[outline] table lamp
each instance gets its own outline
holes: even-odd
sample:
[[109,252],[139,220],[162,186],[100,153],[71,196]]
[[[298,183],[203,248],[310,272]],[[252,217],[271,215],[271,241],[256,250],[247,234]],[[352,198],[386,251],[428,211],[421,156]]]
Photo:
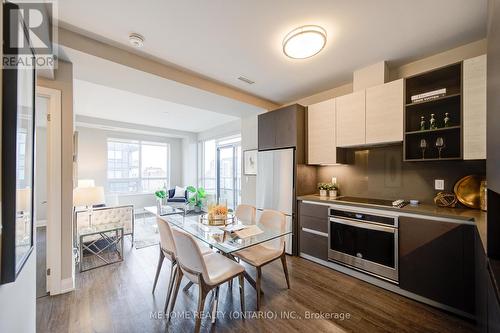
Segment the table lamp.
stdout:
[[95,181],[92,179],[79,179],[78,182],[78,188],[89,187],[95,187]]
[[99,205],[105,203],[104,189],[102,186],[94,186],[90,187],[78,187],[74,189],[73,194],[73,203],[74,207],[80,207],[84,206],[88,210],[89,216],[89,226],[92,226],[92,209],[94,205]]

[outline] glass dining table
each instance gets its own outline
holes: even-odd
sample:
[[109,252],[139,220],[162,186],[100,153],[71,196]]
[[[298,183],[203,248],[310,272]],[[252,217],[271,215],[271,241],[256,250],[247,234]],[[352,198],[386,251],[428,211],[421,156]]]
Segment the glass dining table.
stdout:
[[[217,250],[222,254],[230,258],[234,259],[233,253],[260,244],[274,240],[291,234],[292,230],[286,230],[282,233],[277,227],[276,229],[267,227],[258,223],[256,224],[259,233],[242,238],[238,237],[236,233],[223,230],[224,226],[212,226],[201,223],[201,215],[189,215],[185,216],[181,214],[174,215],[168,214],[158,214],[158,208],[153,206],[151,207],[145,207],[145,210],[153,214],[169,223],[173,226],[178,228],[190,234],[196,239]],[[256,282],[245,272],[245,277],[254,288]],[[243,223],[235,218],[233,225],[236,226],[243,225]]]

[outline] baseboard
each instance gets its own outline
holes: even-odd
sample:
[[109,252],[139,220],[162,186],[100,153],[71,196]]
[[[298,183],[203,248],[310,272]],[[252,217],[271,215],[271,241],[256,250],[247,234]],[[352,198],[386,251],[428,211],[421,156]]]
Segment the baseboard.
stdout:
[[75,285],[73,277],[72,277],[65,279],[61,280],[61,289],[59,293],[60,294],[70,292],[74,290],[75,289]]
[[46,227],[47,225],[47,220],[37,220],[36,223],[36,227]]

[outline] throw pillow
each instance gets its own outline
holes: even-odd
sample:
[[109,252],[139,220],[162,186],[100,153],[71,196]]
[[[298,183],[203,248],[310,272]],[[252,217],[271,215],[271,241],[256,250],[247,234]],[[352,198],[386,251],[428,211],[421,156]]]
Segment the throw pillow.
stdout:
[[174,197],[175,198],[185,198],[185,193],[186,189],[185,188],[176,186],[175,188]]

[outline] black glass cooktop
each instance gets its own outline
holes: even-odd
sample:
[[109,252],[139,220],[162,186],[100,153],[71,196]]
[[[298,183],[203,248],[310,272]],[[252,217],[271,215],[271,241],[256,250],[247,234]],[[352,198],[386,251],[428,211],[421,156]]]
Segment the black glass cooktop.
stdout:
[[353,197],[349,196],[342,196],[337,198],[337,200],[342,201],[356,203],[368,204],[381,206],[394,207],[402,207],[401,205],[395,206],[392,205],[395,200],[378,199],[370,198]]

